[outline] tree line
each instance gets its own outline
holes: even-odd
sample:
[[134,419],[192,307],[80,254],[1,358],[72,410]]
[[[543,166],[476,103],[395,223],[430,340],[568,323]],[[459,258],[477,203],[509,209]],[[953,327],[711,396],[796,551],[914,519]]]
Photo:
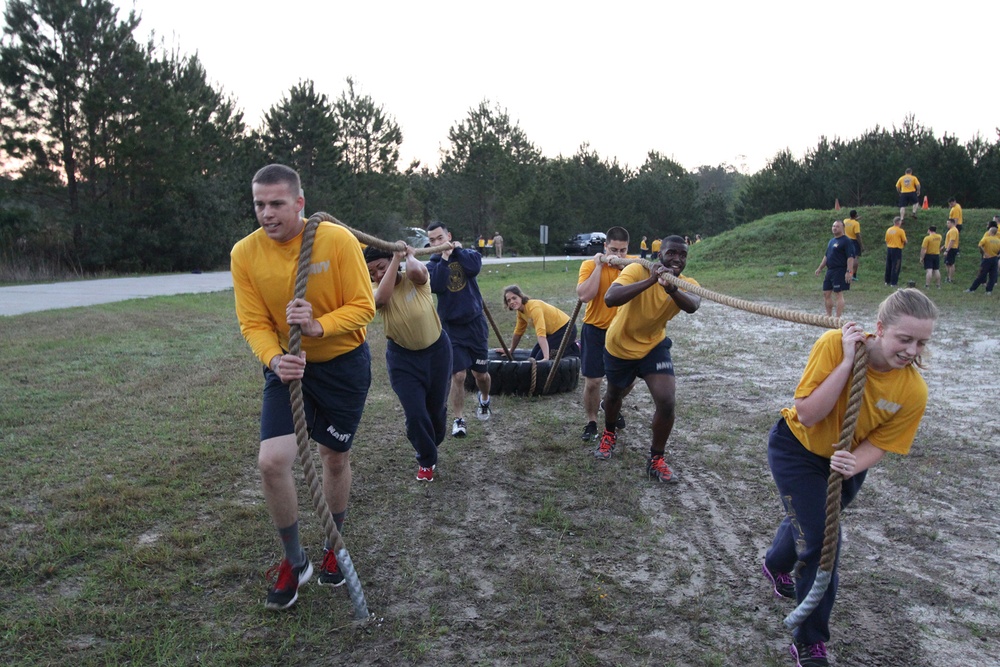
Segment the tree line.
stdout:
[[850,141],[824,139],[800,161],[783,150],[762,170],[749,176],[726,164],[689,170],[654,150],[637,169],[601,157],[584,142],[573,156],[545,157],[502,106],[484,99],[451,127],[438,164],[398,165],[403,133],[394,117],[348,78],[343,92],[332,98],[306,79],[295,85],[267,111],[259,127],[248,126],[236,102],[211,83],[198,58],[135,40],[139,19],[133,11],[123,18],[110,0],[7,0],[0,46],[0,159],[0,262],[49,261],[73,271],[176,271],[225,267],[232,244],[255,227],[249,193],[249,177],[263,164],[280,161],[300,171],[309,211],[327,211],[353,226],[389,240],[403,236],[402,228],[442,220],[461,241],[502,232],[508,248],[523,253],[540,252],[539,225],[547,225],[552,246],[577,233],[625,226],[635,239],[671,233],[713,235],[765,214],[805,208],[831,208],[837,198],[844,205],[895,204],[895,176],[911,165],[929,195],[941,202],[950,194],[967,206],[1000,206],[1000,143],[977,138],[963,145],[947,134],[940,139],[909,117],[901,128],[872,130]]

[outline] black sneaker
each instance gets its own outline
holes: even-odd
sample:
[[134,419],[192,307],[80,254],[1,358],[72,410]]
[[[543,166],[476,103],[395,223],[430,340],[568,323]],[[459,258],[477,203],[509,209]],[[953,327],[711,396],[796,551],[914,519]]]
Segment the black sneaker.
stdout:
[[459,418],[454,420],[453,424],[452,433],[452,437],[462,438],[466,437],[467,433],[467,427],[466,422],[464,418]]
[[790,645],[789,650],[791,654],[796,660],[796,667],[829,667],[828,654],[824,643],[820,642],[815,644],[807,645],[796,642]]
[[332,586],[336,587],[342,585],[345,581],[344,577],[339,571],[335,554],[331,549],[324,549],[324,558],[322,563],[318,580],[318,584]]
[[589,421],[585,427],[583,431],[582,438],[583,441],[588,442],[593,440],[597,438],[597,423],[594,421]]
[[309,580],[313,573],[311,562],[307,559],[303,565],[293,568],[287,559],[283,559],[280,564],[271,568],[267,571],[266,576],[270,579],[273,573],[277,573],[277,579],[274,585],[269,589],[264,607],[270,610],[281,610],[289,608],[297,601],[297,589]]
[[762,565],[762,572],[771,583],[775,597],[790,599],[796,599],[796,593],[794,581],[788,573],[772,573],[764,562]]

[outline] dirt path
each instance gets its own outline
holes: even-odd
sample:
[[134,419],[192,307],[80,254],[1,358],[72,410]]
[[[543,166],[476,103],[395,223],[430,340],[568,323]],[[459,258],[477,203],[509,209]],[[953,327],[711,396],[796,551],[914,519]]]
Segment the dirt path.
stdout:
[[[444,443],[438,482],[423,486],[396,481],[384,487],[359,451],[356,488],[362,489],[352,546],[356,554],[390,554],[376,561],[362,557],[367,590],[380,621],[365,631],[381,637],[358,646],[353,658],[371,664],[598,665],[789,665],[782,619],[791,606],[774,600],[759,573],[760,561],[782,512],[766,465],[766,433],[792,395],[810,346],[821,329],[747,315],[707,302],[699,313],[670,325],[678,377],[678,418],[667,456],[682,477],[678,485],[655,485],[642,475],[652,405],[644,388],[628,399],[621,449],[609,463],[596,463],[578,437],[582,424],[578,392],[534,401],[498,396],[493,421],[472,424],[469,439]],[[998,367],[997,345],[971,342],[987,339],[992,324],[941,320],[929,369],[930,406],[910,457],[890,457],[871,473],[858,499],[845,514],[840,593],[833,620],[832,664],[899,667],[1000,664],[998,503],[997,423],[983,424],[982,397],[997,397],[997,374],[979,383],[980,367]],[[395,439],[378,465],[411,465],[405,440]]]

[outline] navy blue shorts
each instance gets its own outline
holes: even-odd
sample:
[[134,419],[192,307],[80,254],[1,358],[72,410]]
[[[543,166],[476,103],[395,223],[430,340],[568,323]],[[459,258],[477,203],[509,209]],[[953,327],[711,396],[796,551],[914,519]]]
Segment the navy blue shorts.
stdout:
[[477,318],[468,323],[446,322],[442,321],[442,326],[451,341],[452,349],[452,374],[461,372],[470,368],[477,372],[485,373],[488,369],[488,332],[487,323],[484,315],[480,314]]
[[823,283],[823,291],[831,291],[835,292],[848,291],[850,288],[850,284],[846,278],[847,268],[838,268],[836,269],[827,269]]
[[904,207],[908,205],[918,204],[918,196],[917,192],[910,192],[908,193],[900,193],[899,198],[899,207]]
[[940,254],[925,254],[923,264],[925,270],[939,270],[940,266]]
[[[302,384],[305,415],[310,436],[319,443],[335,451],[346,452],[351,449],[356,429],[360,421],[371,381],[370,352],[366,342],[353,350],[325,362],[307,362]],[[265,381],[260,426],[260,441],[295,433],[289,386],[285,384],[269,368],[263,367]]]
[[581,363],[581,374],[588,378],[601,378],[605,377],[604,354],[605,341],[607,331],[593,325],[584,323],[581,332],[581,344],[582,348]]
[[622,388],[630,387],[637,377],[644,377],[653,374],[660,374],[675,375],[669,350],[673,343],[668,336],[656,346],[644,357],[640,359],[629,360],[621,359],[612,355],[605,349],[604,354],[604,361],[605,373],[609,384]]
[[948,250],[947,251],[944,263],[947,266],[955,266],[956,260],[958,253],[958,249],[953,248]]
[[860,242],[856,239],[852,239],[851,242],[854,249],[855,257],[858,258],[862,255],[862,250]]

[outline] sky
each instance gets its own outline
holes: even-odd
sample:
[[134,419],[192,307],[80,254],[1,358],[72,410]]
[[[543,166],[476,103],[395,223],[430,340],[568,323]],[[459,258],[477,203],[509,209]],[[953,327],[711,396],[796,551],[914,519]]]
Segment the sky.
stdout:
[[309,80],[333,101],[345,91],[347,77],[398,123],[402,131],[401,169],[415,159],[434,170],[448,144],[448,132],[483,101],[505,110],[546,158],[575,155],[583,144],[603,158],[637,169],[654,150],[690,169],[727,163],[748,174],[760,170],[780,151],[788,148],[799,159],[824,136],[849,140],[875,127],[900,127],[909,115],[939,136],[949,134],[964,142],[978,135],[993,143],[1000,120],[1000,94],[997,89],[997,31],[1000,3],[953,0],[949,2],[734,2],[650,0],[595,3],[542,0],[489,3],[469,1],[307,0],[221,2],[213,0],[114,0],[124,15],[132,8],[143,18],[135,36],[145,41],[152,30],[165,47],[200,57],[211,81],[236,100],[251,128],[299,82]]

